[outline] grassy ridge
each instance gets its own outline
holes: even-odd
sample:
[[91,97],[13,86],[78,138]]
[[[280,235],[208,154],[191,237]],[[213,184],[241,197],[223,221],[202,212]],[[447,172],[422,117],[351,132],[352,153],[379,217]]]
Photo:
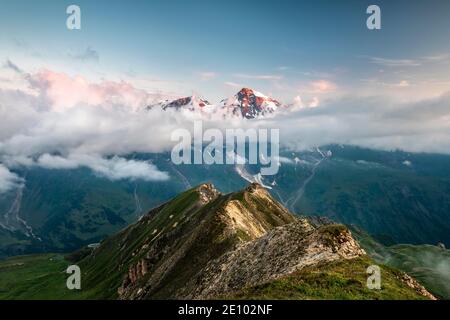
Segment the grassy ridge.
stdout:
[[236,294],[224,297],[228,299],[291,299],[295,300],[314,299],[339,300],[385,300],[426,299],[407,286],[397,278],[401,275],[398,271],[381,265],[381,290],[368,289],[366,285],[367,277],[366,270],[368,266],[374,263],[366,257],[343,261],[335,262],[324,265],[319,265],[308,267],[282,278],[270,282],[245,289]]

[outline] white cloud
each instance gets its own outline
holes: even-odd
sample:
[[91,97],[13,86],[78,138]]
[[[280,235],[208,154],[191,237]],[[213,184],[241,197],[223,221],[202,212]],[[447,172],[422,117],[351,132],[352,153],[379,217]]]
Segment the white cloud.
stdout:
[[401,81],[395,84],[393,84],[394,87],[405,88],[405,87],[409,87],[410,85],[409,81],[405,80],[401,80]]
[[51,108],[56,111],[60,111],[80,105],[99,106],[111,106],[124,105],[135,110],[154,101],[156,97],[143,90],[138,89],[126,82],[103,81],[99,83],[92,83],[83,77],[79,76],[72,77],[64,73],[60,73],[49,70],[42,70],[34,74],[27,75],[27,79],[31,88],[35,90],[47,104]]
[[313,97],[312,101],[310,102],[308,106],[311,108],[315,108],[319,106],[320,102],[318,98],[317,97]]
[[304,103],[302,97],[299,95],[298,95],[294,97],[293,107],[298,108],[302,108],[304,107]]
[[318,80],[311,83],[312,91],[312,92],[317,93],[321,93],[332,92],[336,90],[337,89],[337,85],[334,83],[328,80],[325,80],[321,79],[323,80]]
[[[296,98],[296,104],[271,118],[260,120],[224,119],[213,114],[205,115],[189,112],[162,111],[159,107],[146,111],[145,106],[154,98],[147,91],[135,89],[132,85],[112,82],[91,83],[82,78],[75,78],[51,71],[29,74],[28,80],[35,92],[7,89],[0,89],[0,160],[2,164],[2,185],[4,190],[11,187],[11,183],[20,183],[20,178],[9,170],[19,166],[39,166],[55,169],[89,168],[97,174],[114,180],[125,179],[163,180],[168,178],[166,173],[160,171],[151,163],[126,159],[127,155],[136,152],[140,153],[170,151],[175,143],[170,140],[171,134],[177,128],[193,129],[192,120],[203,119],[205,128],[264,128],[271,127],[280,129],[281,145],[298,149],[332,143],[354,144],[373,148],[450,153],[450,95],[411,103],[398,103],[386,97],[359,96],[355,92],[351,96],[326,100],[322,95],[306,99]],[[325,84],[319,88],[324,89],[330,88]]]
[[14,173],[8,170],[5,166],[0,163],[0,194],[11,190],[18,187],[19,186],[23,183],[23,180]]
[[411,161],[407,160],[406,160],[402,162],[402,164],[409,167],[413,165],[412,164]]
[[154,165],[146,161],[130,160],[121,157],[115,156],[111,158],[103,158],[99,156],[83,155],[70,155],[66,158],[59,156],[44,154],[38,158],[36,165],[50,169],[72,169],[80,167],[85,167],[89,168],[95,173],[111,180],[134,179],[140,179],[148,181],[152,181],[167,180],[169,177],[167,173],[159,171]]
[[295,160],[285,157],[280,156],[279,155],[278,160],[281,164],[294,164],[296,163]]
[[236,88],[242,88],[246,86],[244,85],[239,83],[228,81],[223,83],[225,84],[225,85],[229,87]]
[[298,96],[294,97],[293,102],[290,106],[290,112],[295,112],[293,111],[300,110],[306,108],[315,108],[319,106],[320,105],[320,101],[319,98],[315,97],[314,97],[310,100],[307,102],[304,101],[301,96],[297,95]]
[[421,62],[417,60],[411,59],[391,59],[376,57],[370,57],[370,62],[376,64],[389,67],[407,67],[420,66]]
[[[172,113],[159,110],[145,110],[146,105],[154,101],[153,96],[145,91],[137,89],[129,84],[112,82],[92,83],[80,77],[74,78],[64,74],[47,70],[32,74],[27,74],[25,78],[35,91],[31,93],[20,90],[0,89],[0,163],[3,167],[32,166],[38,165],[49,168],[64,168],[69,169],[83,166],[92,169],[95,173],[114,180],[123,178],[153,180],[164,180],[168,178],[167,174],[158,170],[153,164],[117,157],[113,155],[126,155],[132,152],[148,152],[166,150],[170,143],[170,131],[179,126]],[[8,180],[4,178],[2,184],[4,189],[11,186],[13,175],[8,175]],[[50,156],[55,153],[63,156]]]
[[234,74],[234,77],[244,79],[263,80],[280,80],[284,78],[281,75],[271,74],[254,75],[250,74],[244,74],[238,73],[240,74]]
[[318,108],[305,108],[291,114],[287,117],[281,114],[271,121],[272,125],[280,128],[281,139],[282,143],[295,149],[300,149],[334,143],[339,144],[352,144],[376,149],[391,150],[399,149],[414,152],[432,152],[450,154],[450,93],[439,97],[416,102],[398,103],[384,97],[347,97],[337,100],[323,102]]
[[202,81],[206,81],[211,80],[217,77],[219,75],[215,72],[209,71],[203,71],[205,72],[201,72],[198,74],[201,80]]
[[424,60],[436,62],[448,60],[449,56],[448,54],[439,54],[435,55],[432,55],[423,57]]

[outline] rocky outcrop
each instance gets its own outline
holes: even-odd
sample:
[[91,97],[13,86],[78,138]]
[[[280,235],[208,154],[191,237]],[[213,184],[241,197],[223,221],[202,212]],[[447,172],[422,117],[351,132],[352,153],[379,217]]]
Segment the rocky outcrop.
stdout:
[[281,103],[274,99],[264,95],[261,93],[249,88],[242,88],[234,97],[230,99],[226,99],[222,101],[222,106],[230,110],[234,115],[240,115],[245,118],[250,119],[256,118],[263,115],[275,112],[281,105]]
[[208,102],[209,101],[193,96],[188,96],[190,97],[185,97],[181,98],[168,102],[161,103],[161,107],[163,110],[170,109],[175,109],[177,110],[181,108],[187,108],[191,110],[195,110],[197,108],[201,108],[212,105]]
[[402,273],[399,277],[399,279],[409,287],[413,289],[418,293],[421,295],[426,297],[432,300],[437,300],[435,296],[433,295],[420,284],[413,278],[407,274],[406,273]]
[[[303,218],[289,224],[275,228],[256,240],[246,243],[216,260],[210,262],[204,270],[186,286],[185,296],[181,294],[180,298],[197,299],[206,299],[225,295],[249,286],[264,283],[285,276],[308,266],[343,259],[352,259],[365,254],[346,228],[334,225],[316,229]],[[332,227],[339,231],[331,233],[325,229]]]
[[204,204],[208,203],[213,200],[214,200],[222,194],[211,184],[209,183],[206,184],[203,184],[198,187],[197,186],[198,193],[199,191],[200,201]]

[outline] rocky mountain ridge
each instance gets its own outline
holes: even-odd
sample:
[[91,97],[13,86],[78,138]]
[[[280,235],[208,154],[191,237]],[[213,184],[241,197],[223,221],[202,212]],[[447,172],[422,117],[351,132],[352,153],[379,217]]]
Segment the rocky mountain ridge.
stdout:
[[[104,289],[105,298],[132,299],[209,299],[232,295],[244,289],[272,282],[310,267],[366,258],[365,253],[345,226],[332,224],[313,225],[306,219],[296,217],[280,204],[260,185],[253,183],[242,191],[223,195],[210,184],[203,184],[184,193],[159,207],[152,210],[138,222],[105,241],[79,262],[82,270],[86,270],[85,281],[93,287],[87,290]],[[410,287],[398,276],[389,275],[403,294],[425,298],[423,292]],[[365,284],[361,283],[364,291]]]
[[159,107],[163,110],[167,110],[172,109],[176,110],[185,109],[191,111],[209,113],[220,113],[225,116],[229,115],[242,117],[248,119],[258,118],[270,114],[272,114],[282,107],[282,103],[251,88],[242,88],[241,90],[231,97],[222,100],[219,104],[215,105],[202,98],[195,95],[183,97],[173,100],[165,100],[160,102],[155,105],[150,106],[147,108]]

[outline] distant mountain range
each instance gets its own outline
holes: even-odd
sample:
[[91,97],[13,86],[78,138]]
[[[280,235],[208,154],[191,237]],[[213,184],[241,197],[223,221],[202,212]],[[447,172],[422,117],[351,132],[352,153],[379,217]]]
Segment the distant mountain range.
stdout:
[[185,109],[193,111],[198,111],[208,113],[212,113],[216,112],[225,115],[230,115],[241,116],[248,119],[258,118],[259,117],[276,112],[282,105],[280,102],[257,91],[249,88],[242,88],[237,94],[232,97],[223,100],[217,105],[212,104],[206,100],[194,95],[173,100],[168,100],[162,101],[154,105],[148,106],[148,108],[160,107],[164,110],[171,109]]

